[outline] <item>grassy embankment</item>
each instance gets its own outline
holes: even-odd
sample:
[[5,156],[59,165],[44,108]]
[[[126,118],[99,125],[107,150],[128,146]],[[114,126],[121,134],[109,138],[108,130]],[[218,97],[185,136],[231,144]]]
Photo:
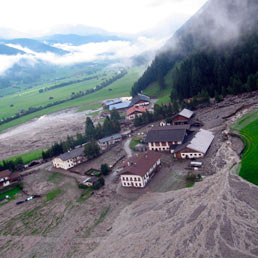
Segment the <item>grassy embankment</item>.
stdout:
[[[35,151],[34,151],[27,153],[19,155],[6,159],[6,161],[14,161],[18,158],[22,158],[24,164],[27,164],[34,160],[37,160],[42,158],[42,150],[37,150]],[[2,164],[2,161],[0,161],[0,164]]]
[[232,129],[237,131],[241,134],[245,147],[242,153],[242,159],[241,166],[239,174],[240,176],[248,181],[258,185],[258,165],[257,161],[258,153],[258,136],[257,132],[258,124],[258,110],[255,111],[250,113],[244,116],[239,120],[237,122],[232,128]]
[[[116,81],[105,88],[91,94],[75,99],[66,102],[52,107],[47,108],[37,112],[24,116],[0,126],[0,132],[14,126],[24,123],[33,119],[40,116],[69,108],[73,108],[74,107],[78,108],[78,111],[89,110],[93,110],[99,108],[101,105],[101,101],[106,99],[119,97],[126,96],[130,96],[130,90],[133,84],[139,77],[143,70],[142,68],[136,67],[130,69],[127,75]],[[57,95],[63,91],[65,91],[69,97],[74,86],[79,90],[86,90],[92,87],[94,83],[89,81],[90,82],[85,82],[85,85],[83,83],[79,83],[79,85],[70,86],[58,89],[56,93]],[[17,94],[14,99],[11,99],[11,95],[1,99],[0,110],[4,110],[9,107],[12,102],[19,104],[19,100],[15,98],[19,98]],[[39,94],[37,88],[37,95],[34,90],[31,95],[27,92],[23,94],[29,94],[29,99],[33,98],[37,100],[38,97],[43,98],[44,95]],[[48,95],[46,97],[47,100],[44,104],[42,99],[38,101],[42,101],[38,105],[43,105],[48,103]],[[41,94],[48,94],[53,96],[54,90]],[[27,103],[27,108],[31,106],[31,102]],[[0,118],[4,116],[3,113],[0,113]],[[21,102],[26,102],[27,97]],[[9,98],[8,102],[5,98]],[[11,112],[9,111],[5,111],[6,113]],[[88,85],[86,89],[86,83]],[[67,93],[69,88],[69,94]],[[82,88],[83,84],[85,87]],[[95,81],[95,86],[97,84]],[[88,83],[90,83],[90,87]],[[54,99],[54,101],[58,99]]]
[[165,104],[170,102],[170,96],[173,85],[172,74],[172,70],[170,70],[167,74],[164,79],[167,87],[164,89],[162,89],[157,81],[149,85],[143,92],[143,94],[145,94],[151,97],[152,98],[158,98],[157,104]]

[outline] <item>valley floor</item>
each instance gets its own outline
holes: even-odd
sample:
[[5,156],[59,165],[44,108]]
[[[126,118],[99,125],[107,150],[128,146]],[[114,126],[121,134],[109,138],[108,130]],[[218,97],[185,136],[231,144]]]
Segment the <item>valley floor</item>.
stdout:
[[[258,211],[258,188],[253,185],[230,173],[232,166],[240,161],[239,154],[244,146],[238,138],[231,138],[229,131],[230,126],[245,113],[258,108],[258,92],[235,97],[227,98],[223,102],[197,111],[197,115],[205,124],[205,128],[211,130],[215,133],[215,139],[204,161],[205,172],[206,178],[191,188],[185,189],[183,169],[188,162],[172,162],[169,155],[165,155],[165,160],[169,165],[162,168],[143,191],[137,192],[121,188],[114,173],[106,177],[106,186],[89,197],[80,198],[84,191],[78,188],[74,177],[70,177],[50,171],[49,164],[44,164],[34,173],[24,178],[24,190],[30,194],[41,194],[43,197],[17,206],[15,202],[27,198],[23,193],[14,200],[0,207],[0,257],[110,257],[114,258],[129,257],[229,257],[257,257],[258,253],[257,245],[258,233],[257,223]],[[82,130],[85,114],[69,112],[60,114],[65,118],[58,120],[52,130],[59,133],[72,132],[80,119],[82,123],[78,130]],[[121,155],[126,155],[122,143],[111,150],[106,159]],[[31,131],[27,129],[19,134],[24,135],[23,142],[30,141],[29,133],[35,130],[31,126]],[[14,146],[21,144],[16,138],[19,133],[19,129],[16,135],[9,132]],[[43,132],[48,133],[49,127],[35,134],[34,141]],[[143,134],[148,130],[148,126],[139,130]],[[50,136],[46,134],[41,141]]]

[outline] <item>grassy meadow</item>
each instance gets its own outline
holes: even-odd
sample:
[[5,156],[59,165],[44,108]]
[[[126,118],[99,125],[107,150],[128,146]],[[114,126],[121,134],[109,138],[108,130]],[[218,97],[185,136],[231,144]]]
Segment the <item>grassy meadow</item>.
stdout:
[[250,113],[244,116],[239,120],[236,123],[232,128],[233,130],[237,130],[241,135],[244,143],[245,143],[245,148],[242,154],[242,159],[241,166],[239,174],[241,177],[254,184],[258,185],[258,164],[257,160],[258,154],[258,136],[257,132],[258,128],[258,110],[255,111]]
[[[125,96],[129,96],[132,85],[138,79],[144,68],[135,67],[130,69],[126,75],[120,79],[114,82],[105,88],[88,95],[59,104],[19,118],[9,122],[0,126],[0,132],[11,127],[16,126],[40,116],[69,108],[76,107],[78,111],[89,110],[94,110],[100,107],[103,100],[113,98]],[[49,97],[51,96],[55,98],[51,101],[54,101],[66,98],[70,96],[72,91],[77,92],[81,90],[86,90],[95,87],[99,83],[96,79],[60,88],[39,94],[39,88],[33,89],[26,91],[22,94],[15,94],[1,98],[0,107],[0,118],[13,114],[10,110],[13,109],[9,106],[12,104],[20,109],[26,109],[30,106],[37,106],[49,104]],[[112,76],[110,73],[108,78]],[[31,103],[39,103],[34,105]]]
[[151,98],[155,98],[158,99],[157,104],[165,104],[170,102],[170,96],[173,85],[172,74],[172,70],[170,70],[167,74],[164,79],[167,87],[164,89],[162,89],[157,81],[149,85],[143,92],[143,94],[145,94],[151,97]]

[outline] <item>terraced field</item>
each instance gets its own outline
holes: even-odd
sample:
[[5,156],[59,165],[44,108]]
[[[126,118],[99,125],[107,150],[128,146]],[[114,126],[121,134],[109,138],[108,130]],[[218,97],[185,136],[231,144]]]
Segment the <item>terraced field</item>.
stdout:
[[258,110],[255,111],[250,113],[241,118],[233,127],[234,130],[236,130],[240,133],[245,144],[245,148],[242,154],[242,158],[241,167],[239,175],[250,182],[254,183],[254,184],[258,185],[258,165],[257,161],[258,153],[258,136],[257,132],[258,126]]

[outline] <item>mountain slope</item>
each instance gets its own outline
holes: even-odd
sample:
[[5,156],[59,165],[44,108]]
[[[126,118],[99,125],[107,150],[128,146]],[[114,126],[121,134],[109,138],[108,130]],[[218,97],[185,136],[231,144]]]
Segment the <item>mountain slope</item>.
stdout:
[[25,52],[17,49],[15,48],[10,47],[3,44],[0,44],[0,55],[14,55],[21,54],[25,54]]
[[50,52],[55,54],[62,55],[68,53],[67,51],[54,47],[50,46],[39,41],[33,39],[23,38],[17,38],[19,39],[6,40],[5,43],[10,44],[22,46],[23,48],[27,48],[35,52],[39,52],[43,53]]
[[123,39],[116,36],[104,35],[95,34],[91,35],[84,36],[73,34],[56,34],[51,36],[45,37],[42,39],[44,40],[51,44],[58,44],[56,43],[65,44],[71,44],[75,46],[91,43],[104,42],[112,40],[112,41],[123,40]]
[[151,65],[145,72],[132,89],[132,93],[135,94],[146,88],[151,83],[157,80],[163,76],[180,61],[181,61],[188,57],[197,51],[203,51],[209,49],[214,49],[218,50],[226,44],[234,46],[238,43],[238,39],[254,32],[258,32],[257,26],[258,22],[258,18],[257,14],[258,10],[258,2],[254,0],[240,1],[242,0],[231,0],[227,1],[219,0],[209,0],[200,11],[189,20],[186,24],[182,26],[160,51],[160,52],[153,61]]

